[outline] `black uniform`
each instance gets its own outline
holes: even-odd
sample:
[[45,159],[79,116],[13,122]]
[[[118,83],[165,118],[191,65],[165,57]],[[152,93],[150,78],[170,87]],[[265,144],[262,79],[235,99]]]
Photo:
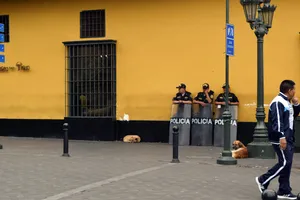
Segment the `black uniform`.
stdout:
[[180,94],[182,93],[177,93],[175,97],[173,97],[173,101],[181,101],[179,100],[186,101],[192,101],[192,98],[191,93],[186,91],[184,95]]
[[[237,97],[234,93],[230,93],[229,91],[228,98],[229,101],[234,103],[239,102],[238,98]],[[220,93],[216,99],[217,102],[225,102],[226,97],[225,96],[226,94],[225,93],[221,93],[221,95]]]
[[[209,103],[206,96],[205,92],[199,92],[198,94],[194,99],[194,100],[203,102],[205,103]],[[214,91],[210,90],[208,93],[209,97],[212,101],[213,103],[214,95]]]

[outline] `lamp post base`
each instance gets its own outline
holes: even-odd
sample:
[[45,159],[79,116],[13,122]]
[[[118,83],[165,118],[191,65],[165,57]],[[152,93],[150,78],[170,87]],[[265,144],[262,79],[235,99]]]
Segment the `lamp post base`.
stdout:
[[217,159],[217,164],[224,165],[235,165],[237,164],[237,160],[231,156],[231,152],[227,152],[223,151],[222,154],[222,156],[221,157]]
[[250,143],[247,145],[248,153],[248,157],[251,158],[269,159],[276,159],[275,152],[271,143],[269,142],[257,142],[253,141],[255,142]]

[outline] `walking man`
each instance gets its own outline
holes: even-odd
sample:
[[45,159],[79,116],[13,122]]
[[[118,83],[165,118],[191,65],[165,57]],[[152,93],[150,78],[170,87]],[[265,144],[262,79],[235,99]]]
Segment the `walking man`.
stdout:
[[272,168],[267,172],[259,177],[256,177],[256,181],[258,185],[260,192],[262,192],[267,189],[271,180],[278,176],[279,176],[279,188],[277,194],[279,199],[298,199],[292,192],[292,188],[290,186],[290,176],[293,158],[294,150],[294,118],[297,117],[300,111],[300,107],[298,103],[298,99],[294,97],[295,93],[295,83],[291,80],[283,80],[280,85],[280,93],[273,100],[270,105],[268,121],[269,121],[269,126],[268,133],[269,139],[273,146],[278,158],[278,163]]

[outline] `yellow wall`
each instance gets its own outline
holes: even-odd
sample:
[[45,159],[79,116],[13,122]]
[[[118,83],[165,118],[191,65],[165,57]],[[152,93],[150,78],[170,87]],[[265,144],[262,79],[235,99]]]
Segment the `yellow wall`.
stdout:
[[[224,55],[225,45],[225,0],[187,0],[183,1],[151,0],[120,1],[114,0],[98,1],[86,0],[81,3],[66,1],[32,1],[18,0],[13,3],[1,2],[0,14],[10,14],[10,24],[11,42],[6,45],[7,66],[14,65],[18,60],[31,67],[32,71],[27,73],[13,72],[0,74],[0,97],[2,101],[0,105],[0,118],[40,118],[61,119],[64,115],[64,50],[63,41],[70,41],[79,40],[79,14],[80,10],[97,9],[106,9],[107,39],[114,39],[118,41],[117,46],[117,119],[125,113],[130,115],[130,120],[167,120],[170,115],[171,98],[176,92],[175,86],[182,82],[186,83],[189,91],[195,94],[200,90],[202,82],[209,82],[213,90],[217,93],[221,92],[221,86],[224,82],[225,72],[225,59]],[[273,0],[272,3],[278,5],[274,19],[273,27],[265,39],[265,101],[267,105],[277,93],[280,81],[286,78],[292,79],[299,83],[300,62],[299,57],[300,44],[299,39],[300,11],[300,2],[293,0]],[[231,1],[230,22],[236,25],[236,56],[230,59],[230,83],[232,90],[240,99],[240,121],[255,121],[256,85],[256,39],[245,20],[242,8],[238,1]]]

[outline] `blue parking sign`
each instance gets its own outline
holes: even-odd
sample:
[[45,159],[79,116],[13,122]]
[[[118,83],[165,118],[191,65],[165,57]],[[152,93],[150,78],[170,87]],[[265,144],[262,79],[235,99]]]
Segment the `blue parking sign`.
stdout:
[[4,24],[0,23],[0,32],[2,32],[3,34],[4,30]]
[[232,24],[226,24],[226,55],[230,56],[234,56],[234,25]]
[[5,56],[4,55],[0,55],[0,63],[5,63]]
[[3,44],[4,40],[4,34],[0,34],[0,42],[2,42]]

